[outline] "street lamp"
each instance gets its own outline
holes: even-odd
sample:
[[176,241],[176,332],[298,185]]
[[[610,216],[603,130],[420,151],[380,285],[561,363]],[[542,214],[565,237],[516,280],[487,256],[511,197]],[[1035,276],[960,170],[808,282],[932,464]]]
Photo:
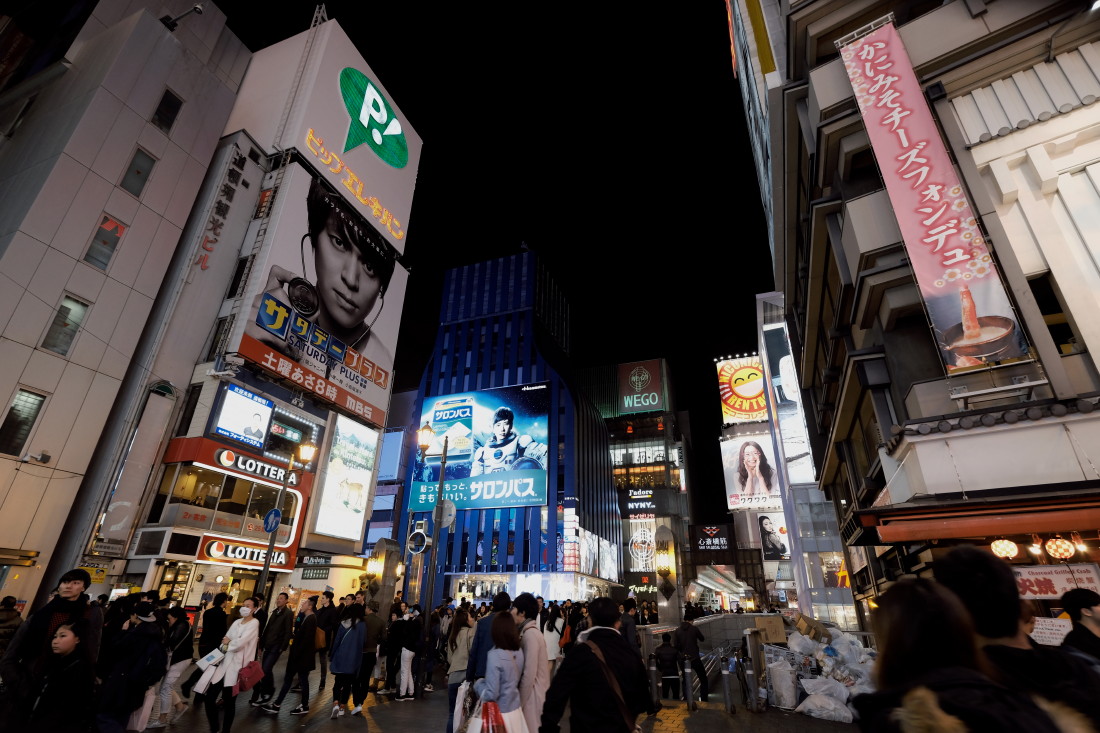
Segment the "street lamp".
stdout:
[[675,587],[668,579],[673,570],[674,555],[667,542],[662,541],[655,555],[656,568],[658,575],[663,579],[659,589],[664,596],[667,602],[675,592]]
[[374,579],[378,577],[382,574],[384,563],[383,558],[373,556],[367,560],[365,575],[367,579],[367,589],[371,594],[372,599],[377,592],[378,586]]
[[[265,605],[269,605],[271,600],[266,591],[266,587],[270,570],[271,561],[277,537],[277,533],[281,523],[281,512],[288,483],[294,464],[294,452],[288,460],[288,464],[283,476],[283,480],[277,495],[274,508],[278,510],[280,518],[278,522],[269,534],[268,546],[258,584],[259,592],[265,594]],[[317,449],[315,445],[307,442],[299,445],[297,451],[298,458],[303,467],[312,461]]]
[[[432,541],[430,549],[426,597],[426,602],[422,602],[422,637],[425,654],[433,653],[428,648],[430,628],[430,605],[434,597],[440,527],[443,515],[443,493],[448,444],[448,437],[444,434],[439,473],[439,481],[432,514]],[[436,434],[426,420],[424,425],[418,432],[418,444],[426,468],[427,451]],[[422,664],[424,679],[422,685],[430,682],[428,675],[429,664]]]

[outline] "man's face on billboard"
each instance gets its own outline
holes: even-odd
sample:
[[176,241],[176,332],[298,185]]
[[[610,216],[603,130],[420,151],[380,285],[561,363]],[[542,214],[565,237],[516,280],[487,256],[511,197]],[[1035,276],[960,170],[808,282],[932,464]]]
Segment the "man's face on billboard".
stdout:
[[322,307],[318,317],[320,323],[332,331],[339,338],[348,340],[348,332],[357,332],[372,309],[381,291],[381,281],[371,263],[367,261],[360,249],[350,238],[354,234],[341,226],[338,216],[330,216],[325,227],[316,237],[316,259],[317,285]]
[[500,441],[506,438],[511,431],[512,425],[510,421],[506,419],[500,420],[494,423],[493,430],[495,438]]

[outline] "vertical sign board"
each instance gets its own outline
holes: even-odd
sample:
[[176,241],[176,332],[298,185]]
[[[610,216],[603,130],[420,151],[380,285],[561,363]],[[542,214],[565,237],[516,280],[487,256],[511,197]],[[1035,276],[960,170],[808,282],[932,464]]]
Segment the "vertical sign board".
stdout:
[[923,299],[937,339],[940,356],[948,372],[969,367],[980,367],[1024,356],[1028,347],[973,211],[949,157],[896,27],[891,22],[844,46],[840,50]]
[[618,365],[618,385],[619,399],[618,414],[622,415],[642,412],[659,411],[664,409],[664,382],[662,378],[661,360],[649,360],[647,361],[622,364]]
[[764,372],[762,362],[759,355],[719,361],[717,365],[720,397],[722,402],[723,423],[761,422],[767,419]]
[[783,512],[779,478],[776,470],[770,435],[764,434],[729,439],[721,441],[724,480],[727,497],[727,508],[732,511],[747,509],[765,510]]

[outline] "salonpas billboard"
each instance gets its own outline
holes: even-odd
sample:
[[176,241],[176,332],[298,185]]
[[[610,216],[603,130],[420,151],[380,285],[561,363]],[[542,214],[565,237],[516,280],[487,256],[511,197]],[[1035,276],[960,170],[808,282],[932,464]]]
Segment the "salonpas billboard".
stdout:
[[[309,33],[304,32],[254,54],[225,129],[226,134],[244,129],[269,153],[294,147],[399,253],[404,251],[422,143],[404,115],[338,23],[333,19],[317,27],[299,86],[294,86],[295,72],[305,52]],[[280,135],[279,124],[289,99],[291,107],[285,128]],[[367,41],[373,32],[388,32],[384,29],[366,30]]]
[[547,501],[548,417],[550,402],[549,382],[427,398],[418,424],[428,424],[436,435],[426,451],[418,451],[413,467],[412,489],[409,493],[409,512],[430,511],[437,499],[444,440],[446,439],[446,466],[443,481],[443,498],[453,501],[458,509],[480,509],[545,505]]
[[230,348],[276,378],[324,400],[365,422],[383,427],[408,272],[396,262],[396,252],[342,193],[294,162],[287,169],[271,218],[264,246],[255,261],[245,297],[242,320]]

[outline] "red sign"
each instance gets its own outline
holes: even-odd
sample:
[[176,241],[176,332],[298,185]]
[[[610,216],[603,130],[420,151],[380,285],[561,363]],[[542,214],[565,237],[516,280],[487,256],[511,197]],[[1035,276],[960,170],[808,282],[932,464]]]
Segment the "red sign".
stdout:
[[[214,562],[233,566],[262,567],[267,555],[267,546],[244,541],[233,540],[222,537],[204,535],[200,543],[197,560]],[[270,568],[292,570],[295,565],[295,553],[293,548],[276,548],[272,556]]]
[[841,53],[889,198],[947,370],[991,364],[1025,355],[1028,348],[976,217],[948,154],[896,27],[891,22],[841,48]]

